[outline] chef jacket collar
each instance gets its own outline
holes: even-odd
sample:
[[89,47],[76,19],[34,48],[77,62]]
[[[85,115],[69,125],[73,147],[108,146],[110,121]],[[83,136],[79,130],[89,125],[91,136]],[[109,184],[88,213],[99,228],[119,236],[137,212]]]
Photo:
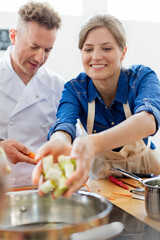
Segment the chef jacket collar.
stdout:
[[4,55],[4,65],[5,69],[6,69],[12,73],[14,72],[11,62],[11,54],[13,50],[13,46],[9,46],[7,50]]
[[[10,95],[11,92],[11,96],[16,100],[18,100],[17,97],[17,92],[12,90],[12,84],[11,86],[10,84],[11,88],[10,90],[9,84],[5,85],[7,81],[13,80],[16,79],[14,82],[15,89],[18,88],[19,88],[20,92],[23,92],[24,89],[34,81],[36,80],[34,79],[38,79],[39,83],[38,85],[37,83],[37,88],[36,88],[39,93],[37,94],[41,93],[41,97],[46,97],[46,94],[51,94],[54,92],[47,83],[46,78],[46,74],[45,76],[43,65],[42,67],[38,69],[37,73],[33,76],[29,83],[25,86],[21,79],[19,77],[15,72],[13,69],[11,62],[11,53],[13,50],[13,46],[9,46],[4,56],[4,63],[3,61],[4,66],[1,66],[2,74],[3,75],[4,75],[1,80],[0,84],[3,84],[3,90],[4,90],[6,94]],[[13,76],[14,76],[15,73],[17,75],[15,79]],[[43,92],[42,93],[42,88],[45,91]],[[15,85],[19,84],[18,85],[18,86]],[[17,81],[18,80],[20,81]]]

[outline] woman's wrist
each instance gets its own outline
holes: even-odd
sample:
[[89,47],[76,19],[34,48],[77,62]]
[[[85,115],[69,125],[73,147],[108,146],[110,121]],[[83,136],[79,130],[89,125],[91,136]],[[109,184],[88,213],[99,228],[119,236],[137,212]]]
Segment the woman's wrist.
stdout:
[[51,135],[50,141],[55,141],[56,139],[60,139],[66,141],[66,143],[70,144],[69,143],[71,144],[71,138],[69,134],[65,132],[61,131],[58,131],[54,133]]
[[90,144],[92,149],[93,149],[94,153],[94,155],[98,154],[100,152],[99,149],[100,146],[98,142],[97,134],[90,134],[92,135],[88,135],[88,141],[89,141],[92,143]]
[[108,144],[110,141],[108,139],[109,136],[106,135],[108,135],[106,131],[104,135],[104,132],[101,132],[99,133],[92,134],[93,139],[92,140],[94,145],[95,153],[96,154],[98,154],[107,150],[108,148],[108,150],[112,148],[111,147],[110,144]]

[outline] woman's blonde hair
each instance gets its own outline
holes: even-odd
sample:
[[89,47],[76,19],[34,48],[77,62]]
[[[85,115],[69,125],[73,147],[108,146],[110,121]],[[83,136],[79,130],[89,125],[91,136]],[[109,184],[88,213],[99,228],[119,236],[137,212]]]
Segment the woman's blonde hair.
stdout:
[[82,49],[85,41],[89,32],[97,28],[105,27],[110,30],[110,31],[115,39],[120,48],[121,49],[123,50],[126,45],[126,38],[125,31],[123,27],[121,22],[118,19],[111,15],[95,15],[85,22],[81,29],[79,36],[79,49]]

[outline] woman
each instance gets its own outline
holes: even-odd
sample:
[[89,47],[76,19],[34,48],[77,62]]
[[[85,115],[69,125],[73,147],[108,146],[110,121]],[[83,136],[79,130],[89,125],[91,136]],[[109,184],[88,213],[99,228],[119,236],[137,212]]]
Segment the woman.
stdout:
[[[59,154],[70,155],[76,159],[77,165],[75,173],[67,180],[66,184],[70,187],[64,196],[70,196],[85,183],[88,178],[89,172],[92,179],[103,178],[107,177],[110,172],[110,167],[120,167],[132,172],[160,172],[160,156],[157,157],[154,144],[149,142],[148,136],[153,135],[157,132],[160,122],[160,83],[154,71],[149,68],[142,65],[134,65],[127,69],[122,68],[122,62],[125,57],[127,51],[125,34],[122,24],[115,17],[108,15],[102,16],[98,15],[89,19],[83,26],[79,36],[79,47],[81,51],[83,65],[86,73],[81,73],[74,79],[66,83],[57,114],[57,121],[50,131],[49,136],[50,140],[38,150],[36,157],[37,161],[48,154],[52,154],[56,160]],[[84,137],[75,138],[76,123],[79,118],[85,131],[91,134]],[[40,161],[32,174],[33,183],[37,184],[41,174],[42,167]],[[151,160],[150,154],[155,155]]]

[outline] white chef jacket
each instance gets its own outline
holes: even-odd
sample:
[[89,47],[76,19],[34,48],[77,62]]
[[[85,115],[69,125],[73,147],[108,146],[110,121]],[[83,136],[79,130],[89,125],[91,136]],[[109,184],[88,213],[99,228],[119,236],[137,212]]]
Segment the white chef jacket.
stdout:
[[[47,140],[47,134],[50,128],[54,123],[56,119],[56,115],[57,109],[61,96],[62,91],[64,86],[64,79],[58,75],[42,66],[32,78],[29,83],[25,85],[13,69],[11,63],[10,54],[12,50],[12,47],[9,47],[2,58],[0,60],[0,139],[14,139],[18,141],[28,147],[31,151],[36,152],[39,147],[44,144]],[[22,163],[12,164],[11,162],[13,186],[17,186],[31,185],[31,176],[34,165],[26,163]]]

